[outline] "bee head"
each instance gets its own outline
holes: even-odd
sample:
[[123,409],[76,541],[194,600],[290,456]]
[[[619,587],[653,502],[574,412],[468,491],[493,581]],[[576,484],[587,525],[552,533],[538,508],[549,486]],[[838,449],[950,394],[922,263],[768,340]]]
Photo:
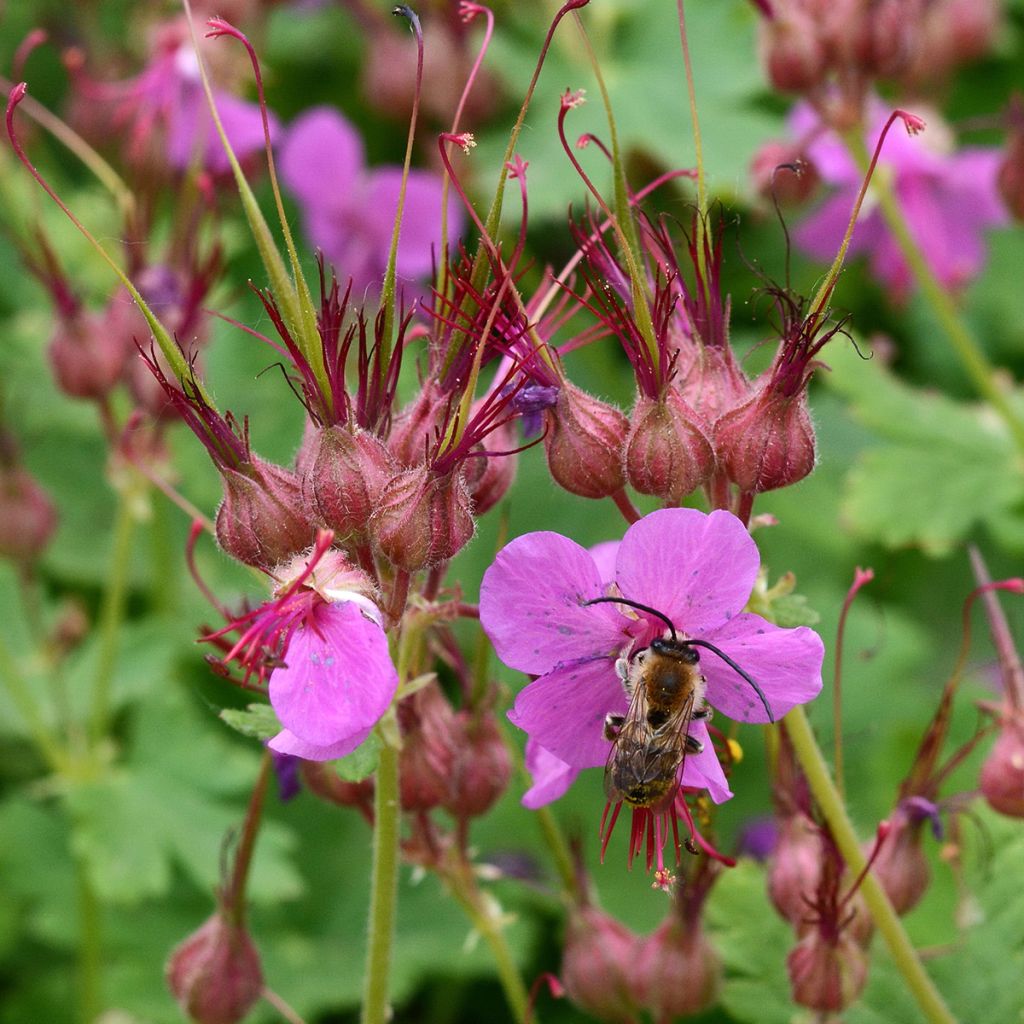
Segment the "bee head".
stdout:
[[681,641],[674,637],[664,637],[652,640],[649,649],[656,654],[671,658],[688,665],[696,665],[699,661],[698,651],[687,641]]

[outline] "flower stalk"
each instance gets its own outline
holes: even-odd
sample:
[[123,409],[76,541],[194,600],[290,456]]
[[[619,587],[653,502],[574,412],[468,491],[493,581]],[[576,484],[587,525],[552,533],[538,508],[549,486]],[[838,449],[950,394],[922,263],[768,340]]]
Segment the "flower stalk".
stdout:
[[883,888],[867,867],[867,863],[854,829],[802,706],[796,706],[785,718],[784,724],[803,772],[806,776],[815,800],[850,871],[856,876],[864,874],[861,890],[875,924],[885,940],[898,970],[928,1021],[932,1024],[956,1024],[956,1020],[924,968],[919,957]]
[[[374,822],[367,953],[361,1024],[386,1024],[392,1017],[389,995],[395,924],[399,859],[400,817],[399,780],[399,750],[388,738],[392,730],[381,727],[378,732],[382,739],[379,762],[375,776]],[[382,721],[383,727],[394,714],[392,710]]]
[[[1018,448],[1024,452],[1024,423],[996,379],[996,371],[986,357],[977,339],[958,313],[948,290],[940,283],[913,237],[886,176],[878,176],[873,183],[882,214],[917,282],[935,314],[965,372],[978,394],[988,402],[1008,427]],[[841,135],[854,161],[864,170],[869,166],[870,157],[857,127]]]

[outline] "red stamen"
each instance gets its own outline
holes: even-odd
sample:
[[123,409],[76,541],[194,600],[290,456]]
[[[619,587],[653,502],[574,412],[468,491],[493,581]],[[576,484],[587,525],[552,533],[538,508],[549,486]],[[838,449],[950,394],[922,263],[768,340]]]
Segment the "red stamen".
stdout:
[[35,28],[29,32],[18,46],[12,59],[12,77],[20,80],[23,76],[24,66],[29,56],[40,46],[49,41],[49,36],[46,30],[41,28]]
[[872,568],[862,569],[856,566],[854,580],[846,595],[838,621],[833,688],[835,749],[835,778],[840,794],[843,794],[843,759],[841,737],[842,714],[841,681],[842,659],[846,620],[854,599],[861,588],[875,578]]

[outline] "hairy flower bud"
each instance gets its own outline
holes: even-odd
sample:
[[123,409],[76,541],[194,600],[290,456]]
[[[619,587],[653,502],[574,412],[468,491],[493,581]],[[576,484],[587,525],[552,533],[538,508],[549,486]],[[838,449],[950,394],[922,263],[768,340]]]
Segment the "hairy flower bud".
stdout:
[[166,970],[166,981],[172,993],[188,1017],[197,1024],[233,1024],[243,1019],[261,996],[263,980],[259,957],[254,945],[242,926],[229,921],[219,910],[172,952]]
[[517,466],[516,455],[499,453],[510,452],[517,448],[516,434],[513,422],[508,422],[497,428],[487,439],[487,449],[497,454],[467,458],[464,471],[475,514],[478,518],[491,509],[504,497],[515,478]]
[[819,827],[806,815],[798,813],[785,817],[779,824],[777,843],[771,858],[767,881],[769,898],[781,916],[797,926],[809,916],[811,903],[817,888],[821,872],[822,845]]
[[619,410],[585,393],[566,381],[560,389],[555,405],[545,413],[548,427],[544,442],[549,469],[556,483],[571,493],[588,498],[603,498],[617,492],[625,483],[621,453],[630,422]]
[[353,430],[340,426],[330,426],[317,432],[306,455],[309,461],[309,470],[303,481],[304,491],[318,520],[334,531],[339,538],[364,534],[385,485],[396,473],[395,459],[375,435],[359,429]]
[[17,464],[6,466],[0,461],[0,557],[24,564],[34,561],[47,546],[57,526],[57,512],[47,494],[26,469]]
[[759,194],[769,199],[774,198],[782,206],[800,205],[809,201],[820,188],[821,176],[813,163],[795,152],[792,145],[776,140],[770,140],[762,145],[755,154],[751,163],[750,172],[754,187]]
[[669,1024],[677,1018],[697,1014],[713,1005],[716,1001],[722,977],[722,961],[697,921],[686,928],[678,920],[669,919],[642,942],[639,954],[631,970],[633,991],[637,1001],[652,1017],[656,1024]]
[[890,829],[880,844],[872,863],[872,871],[882,886],[897,913],[903,915],[919,903],[930,883],[930,868],[922,847],[921,820],[899,810],[892,816]]
[[443,422],[448,399],[428,380],[414,400],[399,412],[392,426],[388,438],[388,448],[401,465],[412,468],[423,463],[437,431]]
[[675,505],[711,477],[715,467],[715,453],[708,436],[706,425],[675,388],[670,387],[659,401],[639,395],[630,419],[631,425],[625,442],[624,461],[628,481],[639,493],[653,495]]
[[782,91],[801,93],[807,92],[820,82],[826,71],[827,55],[818,36],[814,20],[801,10],[790,5],[775,17],[763,22],[761,43],[762,55],[769,81],[773,87]]
[[300,760],[301,778],[307,789],[322,800],[340,806],[357,808],[372,819],[372,809],[374,794],[374,782],[372,776],[354,783],[341,778],[328,762],[319,762]]
[[1012,216],[1019,222],[1024,222],[1024,127],[1010,134],[1003,159],[997,174],[997,185],[1000,196]]
[[450,783],[449,794],[443,806],[457,817],[464,818],[482,815],[498,800],[507,787],[511,775],[512,765],[508,748],[491,713],[478,714],[468,711],[460,711],[457,716],[456,748]]
[[642,945],[642,940],[626,927],[593,906],[585,906],[575,909],[569,919],[562,962],[561,979],[569,997],[577,1006],[601,1021],[612,1022],[633,1021],[639,1009],[632,991],[630,972]]
[[402,727],[403,743],[401,754],[400,787],[402,809],[406,811],[427,811],[442,804],[450,795],[452,773],[456,755],[456,733],[455,714],[439,686],[434,683],[424,687],[399,706],[399,721]]
[[248,467],[248,473],[229,468],[220,468],[225,496],[216,515],[216,535],[219,544],[230,556],[248,565],[267,569],[310,546],[315,530],[304,509],[298,477],[287,469],[254,457]]
[[720,465],[730,480],[744,492],[759,493],[788,486],[801,480],[813,470],[816,456],[814,430],[803,391],[791,397],[768,387],[761,387],[751,398],[724,414],[714,426],[714,442]]
[[453,472],[437,476],[426,465],[397,474],[387,483],[370,524],[370,532],[381,552],[397,567],[411,572],[449,560],[472,538],[475,529],[470,500],[461,473]]
[[1024,818],[1024,716],[1019,712],[1005,716],[995,744],[982,766],[980,778],[981,791],[990,806],[999,813],[1016,818]]
[[866,953],[848,934],[842,933],[832,939],[823,935],[820,929],[813,929],[805,935],[787,957],[787,963],[793,999],[799,1005],[824,1013],[840,1012],[860,995],[866,982],[868,965]]
[[48,346],[48,355],[59,388],[71,397],[97,399],[104,398],[118,382],[127,359],[127,350],[120,332],[109,328],[107,316],[79,310],[69,316],[61,316]]

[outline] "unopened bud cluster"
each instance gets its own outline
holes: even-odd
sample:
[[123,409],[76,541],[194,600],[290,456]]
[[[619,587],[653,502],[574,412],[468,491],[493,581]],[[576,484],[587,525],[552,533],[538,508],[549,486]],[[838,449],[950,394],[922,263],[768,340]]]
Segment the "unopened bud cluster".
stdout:
[[992,47],[999,21],[999,4],[994,0],[878,0],[870,3],[854,0],[772,0],[761,26],[761,52],[766,74],[773,87],[781,91],[806,95],[822,95],[832,82],[851,92],[855,83],[865,83],[877,79],[895,80],[911,91],[923,91],[948,78],[957,67],[983,55]]

